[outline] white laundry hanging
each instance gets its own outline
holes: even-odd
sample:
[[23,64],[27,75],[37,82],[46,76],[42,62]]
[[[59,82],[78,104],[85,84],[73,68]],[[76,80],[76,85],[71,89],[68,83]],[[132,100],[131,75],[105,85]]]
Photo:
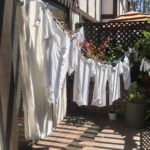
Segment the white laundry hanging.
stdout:
[[144,57],[145,58],[142,58],[140,67],[140,71],[142,71],[147,72],[150,77],[150,61]]
[[94,90],[93,94],[92,105],[100,107],[106,106],[106,87],[108,79],[108,75],[109,77],[108,73],[110,73],[111,66],[109,65],[102,64],[98,62],[96,62],[96,73],[94,79]]
[[89,88],[90,78],[91,77],[95,75],[95,65],[94,60],[90,59],[86,59],[85,56],[84,58],[80,52],[78,56],[79,57],[78,59],[78,63],[76,68],[75,69],[74,81],[73,94],[73,101],[77,103],[79,107],[80,106],[85,105],[85,106],[88,105]]
[[78,63],[78,55],[81,50],[81,47],[83,43],[85,37],[84,36],[84,30],[82,26],[79,31],[75,33],[71,36],[71,41],[69,55],[69,65],[68,74],[71,75],[75,69]]
[[109,76],[108,79],[109,77],[108,83],[109,81],[109,105],[112,105],[113,102],[121,97],[120,92],[120,75],[122,72],[122,63],[120,60],[116,65],[115,67],[111,67],[111,69],[109,73],[108,72]]
[[49,27],[46,34],[47,35],[47,39],[51,39],[49,40],[47,40],[47,42],[45,46],[46,51],[45,52],[46,58],[45,56],[46,72],[47,80],[45,81],[45,85],[48,89],[48,101],[51,103],[58,103],[58,99],[60,98],[61,94],[61,90],[66,77],[66,72],[67,74],[69,63],[68,65],[69,60],[68,60],[70,45],[70,39],[66,32],[62,31],[62,30],[59,26],[54,20],[51,15],[49,11],[46,11],[46,16],[48,19],[47,26]]
[[128,90],[130,87],[131,83],[131,79],[130,66],[129,59],[126,55],[123,61],[123,62],[122,66],[123,64],[122,68],[122,72],[123,76],[124,86],[125,90]]
[[[59,104],[56,109],[58,113],[58,115],[56,119],[56,123],[65,115],[66,111],[66,95],[61,92],[62,89],[64,93],[65,83],[65,77],[66,71],[68,67],[68,59],[64,56],[68,55],[65,50],[67,42],[68,37],[60,29],[51,17],[48,10],[43,2],[39,0],[29,1],[31,0],[24,0],[24,6],[18,8],[18,14],[20,14],[19,18],[20,36],[19,40],[20,42],[21,64],[22,84],[23,100],[25,127],[25,136],[27,140],[33,139],[31,140],[39,139],[51,134],[53,126],[53,104],[49,103],[48,99],[47,85],[51,82],[45,83],[50,75],[48,74],[47,70],[48,64],[52,59],[50,54],[53,53],[54,56],[53,61],[58,57],[61,57],[61,62],[60,68],[56,68],[59,66],[54,64],[53,69],[60,69],[59,70],[61,75],[64,76],[60,79],[56,74],[52,75],[52,76],[56,75],[56,80],[53,81],[61,84],[56,88],[54,86],[50,86],[56,89],[55,90],[59,89],[58,95],[57,95],[55,100],[60,99],[57,101],[62,100]],[[59,32],[64,34],[63,41],[59,43],[58,41],[54,43],[53,41],[61,37],[54,37],[52,31],[54,30],[47,27],[52,23],[56,27]],[[49,44],[56,45],[58,46],[62,45],[61,50],[61,56],[60,56],[58,48],[55,54],[48,48]],[[57,72],[54,70],[53,74]],[[55,63],[59,63],[55,61]],[[62,95],[64,94],[62,99]],[[51,69],[48,70],[52,71]]]

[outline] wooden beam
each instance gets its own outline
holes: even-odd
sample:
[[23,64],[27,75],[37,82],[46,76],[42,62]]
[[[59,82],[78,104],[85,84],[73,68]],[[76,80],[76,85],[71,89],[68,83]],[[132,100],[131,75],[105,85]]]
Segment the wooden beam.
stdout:
[[117,17],[113,14],[105,14],[100,17],[103,19],[111,19]]
[[87,12],[89,15],[89,0],[87,0]]
[[1,40],[1,36],[2,30],[2,26],[3,14],[4,4],[4,0],[1,0],[0,9],[0,21],[1,19],[0,27],[0,42]]
[[117,0],[113,0],[113,18],[117,17]]
[[4,10],[3,13],[2,30],[1,36],[0,55],[0,86],[1,98],[2,112],[4,131],[4,135],[7,148],[7,150],[17,150],[18,148],[17,124],[16,126],[17,121],[15,107],[14,97],[10,97],[14,94],[14,89],[9,88],[13,86],[12,76],[13,72],[12,63],[12,54],[13,50],[12,37],[12,29],[13,31],[12,25],[12,21],[14,10],[13,12],[14,8],[13,1],[7,0],[5,0],[4,6],[3,9]]
[[80,9],[76,8],[75,9],[74,11],[80,14],[81,15],[83,15],[81,16],[88,20],[92,22],[97,22],[97,20],[89,15],[85,12]]

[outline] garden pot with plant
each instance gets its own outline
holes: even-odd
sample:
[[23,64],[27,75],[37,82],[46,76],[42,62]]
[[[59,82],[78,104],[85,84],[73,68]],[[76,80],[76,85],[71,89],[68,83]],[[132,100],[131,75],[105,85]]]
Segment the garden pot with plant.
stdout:
[[128,101],[126,105],[125,118],[125,122],[129,127],[134,128],[144,128],[146,126],[146,122],[145,118],[147,113],[147,109],[148,103],[147,105],[147,100],[145,100],[144,93],[143,95],[142,89],[139,88],[137,84],[138,83],[132,83],[131,88],[130,86],[128,97]]
[[110,110],[112,111],[109,111],[108,116],[109,116],[109,120],[116,120],[117,118],[117,114],[114,110]]

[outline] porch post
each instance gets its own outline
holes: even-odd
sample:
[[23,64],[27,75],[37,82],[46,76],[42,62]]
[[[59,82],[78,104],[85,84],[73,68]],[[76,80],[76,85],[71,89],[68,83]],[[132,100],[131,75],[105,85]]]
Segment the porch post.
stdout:
[[12,26],[13,18],[12,19],[14,11],[14,5],[13,0],[5,0],[4,2],[3,9],[3,13],[1,29],[0,53],[0,85],[1,99],[2,111],[1,109],[2,114],[4,131],[4,140],[6,143],[6,149],[9,150],[16,150],[18,149],[18,145],[17,124],[17,116],[16,118],[14,91],[15,91],[14,87],[13,67],[12,63],[13,43],[12,45],[13,30]]

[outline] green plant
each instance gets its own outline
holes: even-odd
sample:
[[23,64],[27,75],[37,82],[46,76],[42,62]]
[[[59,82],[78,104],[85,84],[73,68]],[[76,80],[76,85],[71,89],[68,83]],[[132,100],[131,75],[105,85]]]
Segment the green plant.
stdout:
[[93,60],[100,61],[112,61],[117,60],[124,55],[125,52],[122,46],[123,45],[114,45],[110,42],[114,39],[109,37],[107,38],[105,38],[97,47],[92,40],[84,40],[84,42],[82,48],[82,52],[85,57],[95,59]]
[[119,118],[124,118],[126,107],[126,103],[124,104],[118,108],[116,110],[117,115],[118,113]]
[[123,45],[114,45],[111,43],[109,43],[106,47],[107,51],[106,56],[107,54],[106,60],[108,61],[112,61],[117,60],[124,55],[125,51],[122,46]]
[[144,91],[144,89],[140,87],[139,86],[137,83],[138,82],[132,82],[130,87],[128,91],[127,98],[128,101],[134,103],[145,103],[146,101]]
[[147,106],[147,112],[145,118],[146,121],[149,126],[150,124],[150,98],[145,96],[145,89],[140,87],[137,82],[132,82],[129,91],[128,89],[127,102],[130,102],[136,104],[146,104]]
[[143,38],[139,39],[135,45],[138,49],[138,52],[141,57],[145,57],[149,59],[150,59],[150,48],[149,50],[150,46],[150,22],[148,19],[148,23],[149,23],[146,29],[142,32],[144,36]]

